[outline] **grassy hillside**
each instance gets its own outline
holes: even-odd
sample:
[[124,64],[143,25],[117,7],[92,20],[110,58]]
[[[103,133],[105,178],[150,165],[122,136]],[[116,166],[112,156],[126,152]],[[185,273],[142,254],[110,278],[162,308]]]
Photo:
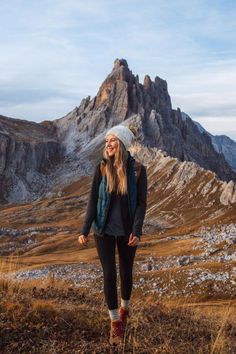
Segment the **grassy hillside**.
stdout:
[[[48,354],[55,353],[111,353],[110,347],[108,343],[109,321],[107,310],[103,298],[103,277],[92,234],[87,248],[79,245],[77,240],[84,217],[91,178],[85,178],[68,186],[57,195],[27,204],[2,206],[0,222],[0,353]],[[184,195],[180,196],[177,204],[167,204],[171,192],[166,194],[166,203],[156,204],[157,197],[165,199],[153,184],[148,197],[148,211],[142,239],[137,251],[134,265],[132,318],[127,329],[124,346],[118,352],[127,353],[138,353],[229,354],[236,353],[236,258],[236,221],[235,204],[227,206],[211,205],[204,207],[204,200],[196,199],[192,208],[184,202]]]
[[[13,353],[45,353],[49,354],[54,353],[112,353],[108,340],[109,328],[110,324],[106,307],[101,294],[90,294],[87,289],[69,287],[66,283],[48,278],[44,282],[38,281],[13,282],[1,279],[0,284],[0,352],[4,354]],[[236,352],[235,301],[200,303],[191,304],[183,300],[173,301],[158,300],[155,295],[144,296],[140,290],[134,288],[132,300],[132,317],[129,321],[123,347],[112,351],[116,353],[179,353],[187,354],[220,353],[231,354]]]

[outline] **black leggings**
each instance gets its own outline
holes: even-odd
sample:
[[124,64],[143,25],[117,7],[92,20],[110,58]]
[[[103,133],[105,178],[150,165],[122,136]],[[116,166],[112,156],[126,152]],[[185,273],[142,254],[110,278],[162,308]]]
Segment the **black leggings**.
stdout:
[[117,243],[119,258],[119,268],[121,284],[121,297],[125,300],[129,300],[131,295],[132,289],[132,276],[133,264],[137,246],[129,246],[128,244],[129,236],[114,236],[105,234],[104,236],[98,236],[94,234],[95,243],[100,261],[103,269],[104,283],[104,289],[105,299],[109,310],[118,308],[117,288],[116,283],[117,278],[116,269],[115,252]]

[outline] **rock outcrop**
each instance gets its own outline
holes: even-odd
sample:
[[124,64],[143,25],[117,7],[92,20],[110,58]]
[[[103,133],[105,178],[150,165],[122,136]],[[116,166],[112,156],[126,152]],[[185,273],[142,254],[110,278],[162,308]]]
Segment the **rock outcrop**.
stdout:
[[[191,161],[195,162],[204,168],[212,171],[216,173],[218,177],[225,181],[236,180],[236,173],[226,160],[223,154],[217,152],[213,145],[211,138],[205,131],[201,132],[188,115],[182,113],[180,109],[172,109],[171,100],[168,93],[167,82],[157,76],[153,82],[148,75],[145,76],[143,84],[139,83],[139,78],[134,76],[125,59],[116,59],[112,71],[107,77],[100,87],[97,95],[92,99],[88,97],[81,102],[80,106],[75,108],[70,114],[52,123],[57,127],[58,135],[62,137],[68,152],[82,147],[110,127],[124,122],[130,118],[135,116],[140,118],[141,124],[139,127],[139,132],[142,140],[139,139],[145,146],[156,147],[165,151],[172,157],[176,157],[182,161]],[[68,140],[70,147],[68,150]]]
[[2,202],[6,201],[10,202],[30,200],[42,193],[47,182],[46,172],[50,170],[53,166],[59,162],[63,154],[63,150],[56,136],[55,128],[49,122],[50,128],[45,125],[19,119],[16,119],[0,116],[0,197]]
[[[171,157],[164,152],[156,148],[144,147],[140,144],[136,143],[130,149],[132,155],[146,166],[148,177],[148,203],[149,207],[146,216],[148,224],[151,228],[173,227],[178,225],[181,227],[187,227],[195,224],[201,224],[202,220],[215,221],[226,215],[226,211],[235,210],[236,204],[236,184],[232,181],[224,182],[217,178],[216,174],[208,170],[203,169],[197,164],[193,162],[187,161],[182,162],[176,158]],[[159,225],[155,222],[158,220]]]

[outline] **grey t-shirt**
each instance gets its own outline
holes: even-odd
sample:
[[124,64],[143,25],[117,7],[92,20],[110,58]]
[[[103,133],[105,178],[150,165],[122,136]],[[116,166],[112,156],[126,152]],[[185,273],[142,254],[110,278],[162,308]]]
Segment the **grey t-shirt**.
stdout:
[[[112,192],[109,210],[105,227],[103,232],[109,235],[120,236],[124,236],[126,235],[125,228],[125,223],[129,222],[128,200],[128,199],[127,195],[118,195]],[[126,206],[124,209],[124,205]],[[123,210],[120,209],[123,208]],[[123,214],[123,219],[122,217]]]

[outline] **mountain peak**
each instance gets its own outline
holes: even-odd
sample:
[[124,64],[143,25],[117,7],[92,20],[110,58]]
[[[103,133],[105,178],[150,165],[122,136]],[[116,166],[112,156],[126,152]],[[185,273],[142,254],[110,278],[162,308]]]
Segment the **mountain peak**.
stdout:
[[114,67],[102,83],[97,94],[86,107],[81,106],[79,110],[78,127],[79,131],[87,134],[85,139],[92,139],[102,133],[108,128],[124,122],[128,119],[135,119],[140,122],[138,130],[143,143],[147,146],[156,147],[165,151],[171,156],[179,158],[182,161],[186,160],[196,162],[201,166],[216,172],[218,176],[224,180],[236,179],[235,171],[233,171],[226,161],[223,156],[219,155],[215,150],[210,137],[206,134],[202,134],[191,119],[182,120],[182,113],[180,109],[172,109],[171,99],[168,92],[167,81],[158,76],[154,76],[154,80],[147,74],[144,78],[143,84],[139,83],[139,77],[133,74],[124,58],[117,58],[114,62]]
[[115,59],[114,64],[113,70],[115,70],[121,67],[122,66],[126,68],[127,69],[129,69],[128,64],[126,60],[127,59],[117,59],[119,58]]
[[113,114],[116,118],[116,125],[122,121],[127,117],[129,105],[128,99],[129,99],[128,91],[130,87],[137,84],[136,79],[132,73],[129,69],[127,61],[124,59],[116,59],[114,62],[114,66],[111,73],[108,75],[100,87],[96,97],[95,107],[98,109],[102,106],[106,109],[112,110]]
[[145,88],[149,88],[151,86],[152,82],[152,81],[149,75],[145,75],[143,84]]

